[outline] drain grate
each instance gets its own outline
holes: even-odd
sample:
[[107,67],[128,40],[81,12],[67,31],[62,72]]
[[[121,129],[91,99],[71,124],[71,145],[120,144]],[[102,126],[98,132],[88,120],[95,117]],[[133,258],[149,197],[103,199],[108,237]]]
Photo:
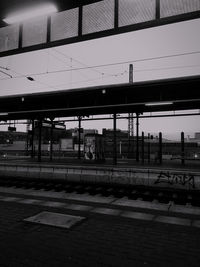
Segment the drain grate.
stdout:
[[85,219],[85,217],[75,216],[50,212],[44,211],[34,216],[24,219],[24,221],[29,222],[37,223],[47,225],[65,228],[69,229],[70,228],[77,223]]

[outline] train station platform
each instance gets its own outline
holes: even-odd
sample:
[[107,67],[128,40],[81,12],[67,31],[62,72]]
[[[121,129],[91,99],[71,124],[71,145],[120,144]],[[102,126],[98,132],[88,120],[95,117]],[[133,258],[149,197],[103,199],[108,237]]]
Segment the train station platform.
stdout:
[[31,160],[27,158],[12,158],[8,159],[0,160],[0,177],[14,177],[26,179],[34,179],[71,182],[84,183],[120,185],[137,185],[157,187],[177,188],[187,190],[200,190],[200,166],[199,161],[191,162],[188,164],[182,165],[178,162],[173,162],[169,161],[162,165],[158,164],[144,164],[133,161],[127,159],[119,160],[117,165],[112,165],[110,160],[104,163],[89,163],[82,160],[70,159],[58,159],[51,162],[45,159],[41,162],[37,162],[36,160]]
[[90,196],[86,194],[80,195],[72,193],[38,191],[31,189],[27,190],[21,189],[0,187],[0,208],[1,212],[0,223],[0,265],[8,267],[46,266],[51,267],[68,266],[80,267],[113,266],[117,267],[126,266],[130,267],[135,266],[193,266],[199,267],[200,263],[199,249],[200,245],[200,208],[185,207],[180,210],[179,206],[154,203],[142,205],[142,201],[129,201],[125,198],[118,200],[113,197]]

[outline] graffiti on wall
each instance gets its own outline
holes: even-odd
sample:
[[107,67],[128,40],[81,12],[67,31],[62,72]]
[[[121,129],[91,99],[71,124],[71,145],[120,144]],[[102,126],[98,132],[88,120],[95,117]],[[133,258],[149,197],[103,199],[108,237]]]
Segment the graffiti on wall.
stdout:
[[195,188],[195,184],[194,175],[190,174],[185,174],[187,173],[182,174],[170,173],[168,170],[167,172],[161,171],[156,180],[154,184],[165,183],[172,185],[176,185],[175,184],[184,186],[188,185],[193,188]]

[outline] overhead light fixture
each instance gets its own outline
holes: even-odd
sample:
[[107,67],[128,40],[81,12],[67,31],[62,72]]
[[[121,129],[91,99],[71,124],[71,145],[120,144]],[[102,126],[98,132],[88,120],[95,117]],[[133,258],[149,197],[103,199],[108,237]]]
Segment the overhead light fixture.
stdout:
[[146,103],[145,106],[160,106],[167,105],[171,105],[174,103],[172,102],[168,102],[164,101],[166,102],[154,102]]
[[12,24],[25,21],[25,20],[37,17],[44,15],[46,15],[57,12],[58,11],[55,5],[51,4],[44,4],[46,5],[42,5],[35,7],[27,9],[24,9],[20,11],[13,13],[9,15],[4,19],[2,20],[8,24]]
[[7,116],[9,114],[7,113],[0,113],[0,116]]

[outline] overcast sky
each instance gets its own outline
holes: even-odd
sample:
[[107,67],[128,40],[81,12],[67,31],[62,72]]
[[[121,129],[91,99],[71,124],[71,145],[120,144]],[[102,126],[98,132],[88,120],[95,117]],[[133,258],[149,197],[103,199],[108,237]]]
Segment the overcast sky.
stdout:
[[[200,75],[200,37],[199,33],[200,25],[200,19],[190,21],[177,23],[138,31],[74,44],[38,51],[2,58],[0,58],[0,66],[8,68],[7,75],[0,72],[0,95],[8,95],[56,90],[92,86],[100,84],[121,83],[128,82],[128,74],[129,64],[133,62],[134,68],[134,81],[148,80],[183,76]],[[175,132],[184,131],[191,132],[200,131],[199,123],[200,117],[155,119],[146,119],[141,121],[141,130],[148,132]],[[112,122],[92,122],[84,123],[85,127],[90,128],[112,128]],[[96,67],[88,69],[75,70],[89,66],[96,66],[123,62],[128,62],[123,64],[118,64],[110,66]],[[127,129],[127,121],[119,121],[118,128]],[[30,76],[34,78],[34,82],[27,80],[25,76]],[[157,57],[169,56],[171,57],[161,59]],[[74,124],[68,123],[68,127],[74,127]],[[186,54],[179,56],[174,55]]]

